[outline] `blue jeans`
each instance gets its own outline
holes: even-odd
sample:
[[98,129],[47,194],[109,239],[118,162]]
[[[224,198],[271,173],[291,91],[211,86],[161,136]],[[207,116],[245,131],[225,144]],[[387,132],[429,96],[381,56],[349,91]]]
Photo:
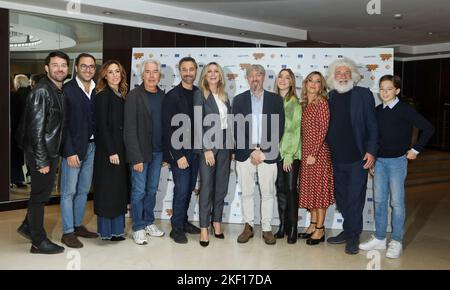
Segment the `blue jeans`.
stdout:
[[144,168],[143,172],[138,172],[133,170],[133,166],[130,166],[131,176],[131,212],[133,221],[133,225],[132,227],[133,231],[138,231],[143,229],[154,222],[154,210],[156,199],[156,193],[158,188],[163,157],[163,152],[153,152],[152,162],[148,163],[144,163]]
[[187,214],[192,194],[192,192],[195,188],[198,172],[199,165],[198,158],[198,154],[194,153],[193,150],[186,150],[185,157],[188,159],[189,167],[185,169],[178,168],[176,160],[171,163],[171,168],[173,179],[174,184],[173,203],[173,213],[171,220],[172,227],[183,231],[184,224],[189,219]]
[[85,158],[84,160],[80,161],[80,167],[76,168],[69,167],[68,163],[66,158],[63,158],[61,168],[61,199],[60,203],[63,229],[63,233],[66,234],[74,232],[74,227],[77,227],[81,225],[85,212],[86,201],[91,185],[93,174],[93,164],[95,152],[95,145],[92,141],[88,146]]
[[390,193],[391,204],[392,208],[392,239],[399,242],[403,240],[405,217],[405,198],[404,183],[407,173],[407,166],[408,162],[406,156],[402,156],[397,158],[377,158],[375,165],[374,185],[375,217],[375,237],[380,240],[386,238],[386,233],[388,218],[388,198]]
[[124,231],[125,227],[125,215],[119,215],[119,216],[111,219],[105,217],[97,216],[97,223],[98,233],[101,239],[112,239],[110,238],[114,236],[116,237],[125,235]]

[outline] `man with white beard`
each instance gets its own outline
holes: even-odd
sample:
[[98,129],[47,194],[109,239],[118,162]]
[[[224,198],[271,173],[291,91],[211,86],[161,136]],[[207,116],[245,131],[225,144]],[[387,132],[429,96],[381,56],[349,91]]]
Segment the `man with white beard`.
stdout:
[[378,145],[378,130],[375,112],[375,103],[373,95],[370,90],[356,85],[361,78],[356,65],[351,59],[342,58],[333,62],[328,69],[327,83],[330,88],[329,97],[330,119],[327,141],[332,153],[334,176],[336,206],[344,217],[343,230],[338,236],[329,238],[327,243],[334,244],[346,243],[345,252],[349,254],[358,254],[359,237],[363,227],[362,215],[365,202],[368,171],[374,164]]

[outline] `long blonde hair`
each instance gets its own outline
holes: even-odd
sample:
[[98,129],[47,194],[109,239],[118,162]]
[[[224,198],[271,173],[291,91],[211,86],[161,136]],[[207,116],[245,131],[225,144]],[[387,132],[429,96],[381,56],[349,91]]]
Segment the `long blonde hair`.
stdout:
[[308,103],[307,91],[307,87],[306,86],[308,81],[310,81],[312,76],[317,75],[320,77],[321,85],[319,92],[316,96],[313,101],[313,103],[317,103],[321,100],[326,100],[328,99],[327,90],[327,86],[326,81],[322,74],[321,73],[317,71],[312,71],[314,72],[309,73],[305,79],[303,81],[302,85],[301,98],[300,102],[303,107],[305,107]]
[[[275,81],[274,88],[275,86],[275,93],[279,95],[285,99],[286,101],[290,101],[293,97],[294,98],[298,101],[298,97],[296,91],[296,87],[295,76],[292,70],[288,68],[283,68],[285,69],[280,70]],[[278,79],[283,71],[286,71],[289,75],[291,80],[291,84],[288,91],[285,96],[281,96],[279,87],[278,86]]]
[[219,99],[220,99],[225,103],[228,99],[228,97],[225,91],[225,86],[224,73],[221,67],[218,63],[214,62],[209,63],[203,67],[200,78],[199,83],[199,87],[203,94],[205,98],[209,98],[208,97],[211,92],[209,88],[209,85],[206,79],[206,75],[208,71],[208,69],[211,65],[215,65],[218,69],[219,73],[219,81],[217,85],[217,92]]

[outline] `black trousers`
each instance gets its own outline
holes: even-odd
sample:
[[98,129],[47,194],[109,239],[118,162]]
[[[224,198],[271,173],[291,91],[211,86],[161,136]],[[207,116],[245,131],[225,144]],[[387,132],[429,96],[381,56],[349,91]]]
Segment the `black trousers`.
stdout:
[[341,213],[344,219],[343,227],[346,240],[352,242],[357,242],[362,231],[363,227],[363,212],[365,203],[368,175],[368,170],[363,168],[365,161],[359,161],[349,164],[333,164],[334,176],[334,184],[336,204],[337,208]]
[[47,236],[44,227],[44,208],[49,199],[54,186],[59,158],[54,158],[50,159],[50,171],[46,174],[40,173],[36,168],[36,161],[33,154],[29,153],[26,153],[27,166],[29,166],[31,175],[31,190],[27,214],[24,223],[27,223],[30,229],[32,243],[36,245],[40,244]]
[[289,172],[285,172],[283,169],[283,161],[277,162],[278,171],[276,183],[277,195],[278,210],[280,221],[280,226],[286,225],[286,230],[289,230],[289,227],[293,226],[297,227],[298,217],[298,189],[297,185],[300,167],[300,160],[294,160],[292,166],[292,170]]

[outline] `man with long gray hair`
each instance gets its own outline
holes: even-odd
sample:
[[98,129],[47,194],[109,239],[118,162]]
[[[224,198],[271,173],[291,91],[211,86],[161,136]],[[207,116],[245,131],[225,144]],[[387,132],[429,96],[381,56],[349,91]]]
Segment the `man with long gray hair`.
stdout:
[[347,58],[335,60],[329,67],[327,81],[330,88],[329,98],[330,116],[329,131],[326,139],[331,150],[334,173],[335,195],[337,207],[344,217],[343,231],[337,236],[328,239],[328,243],[335,244],[346,243],[345,252],[349,254],[358,254],[359,237],[363,226],[362,215],[365,202],[368,173],[368,169],[373,166],[378,146],[378,131],[375,113],[375,104],[374,97],[370,90],[356,85],[361,78],[356,65],[353,61]]

